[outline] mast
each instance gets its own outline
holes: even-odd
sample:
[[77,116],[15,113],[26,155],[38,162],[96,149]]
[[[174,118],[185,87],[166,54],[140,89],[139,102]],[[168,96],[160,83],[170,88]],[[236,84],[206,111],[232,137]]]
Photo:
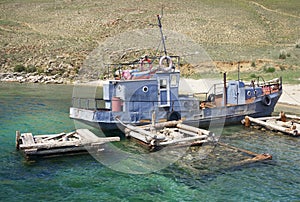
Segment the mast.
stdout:
[[161,36],[162,41],[165,55],[167,55],[167,52],[165,43],[165,39],[163,34],[161,20],[161,16],[159,15],[157,15],[158,21],[158,25],[160,30]]

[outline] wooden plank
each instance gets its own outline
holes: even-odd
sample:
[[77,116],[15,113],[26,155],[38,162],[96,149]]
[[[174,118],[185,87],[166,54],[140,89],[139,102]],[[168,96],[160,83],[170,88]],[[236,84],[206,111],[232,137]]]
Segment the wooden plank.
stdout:
[[157,145],[160,146],[165,146],[173,144],[176,144],[182,142],[182,143],[187,142],[198,140],[200,140],[201,143],[207,142],[207,140],[201,140],[204,138],[201,136],[196,136],[194,137],[189,137],[183,138],[172,140],[171,140],[164,142],[158,142]]
[[198,128],[191,126],[179,123],[179,124],[176,125],[178,128],[190,131],[201,135],[202,134],[210,136],[214,134],[210,131],[203,129]]
[[131,137],[132,137],[146,143],[150,143],[150,141],[151,139],[146,138],[146,136],[134,131],[130,131],[128,135]]
[[270,117],[263,117],[255,118],[262,121],[272,120],[276,120],[280,119],[280,116],[272,116]]
[[66,134],[67,133],[59,133],[61,134],[52,135],[46,138],[42,139],[42,141],[46,141],[60,137]]
[[300,117],[295,115],[290,115],[286,114],[285,116],[290,119],[300,120]]
[[179,129],[179,132],[181,132],[187,135],[194,137],[202,137],[203,139],[209,137],[206,135],[202,135],[196,134],[192,132],[181,129]]
[[24,153],[27,155],[45,155],[60,154],[72,152],[85,151],[86,151],[85,147],[81,146],[77,147],[71,147],[61,148],[57,148],[48,150],[44,150],[28,149],[24,150]]
[[167,121],[169,122],[157,123],[153,126],[156,128],[173,127],[174,127],[178,124],[183,122],[181,121]]
[[111,142],[120,141],[120,137],[106,137],[100,138],[100,137],[96,140],[88,141],[82,143],[86,145],[86,144],[91,145],[97,145],[106,143]]
[[272,123],[268,123],[254,118],[248,116],[248,117],[250,121],[259,125],[261,125],[267,128],[279,131],[293,136],[297,136],[299,135],[297,130],[288,129],[284,127],[276,125]]
[[291,121],[286,122],[278,121],[270,121],[267,123],[271,123],[276,124],[280,126],[288,128],[292,128],[296,129],[299,128],[300,130],[300,125]]
[[153,134],[150,132],[138,127],[130,125],[131,124],[126,124],[128,125],[124,125],[125,127],[132,131],[135,131],[136,132],[152,138],[153,139],[154,139],[156,134]]
[[21,136],[20,131],[16,131],[16,149],[19,150],[20,142],[20,140]]
[[247,150],[243,149],[229,145],[221,142],[217,142],[219,145],[230,148],[234,150],[236,150],[247,154],[252,156],[256,156],[260,154]]
[[20,147],[23,145],[31,145],[35,143],[34,139],[33,138],[32,133],[24,133],[22,134],[21,135],[22,143],[23,143]]
[[82,138],[82,143],[85,144],[97,143],[101,144],[103,143],[116,141],[120,141],[120,137],[99,137],[97,136],[89,130],[87,129],[77,129],[76,131],[78,135]]
[[20,145],[20,149],[28,149],[32,148],[41,149],[49,149],[58,147],[75,146],[82,146],[82,142],[78,140],[77,141],[73,141],[57,142],[58,141],[54,142],[40,143],[27,144],[25,145]]

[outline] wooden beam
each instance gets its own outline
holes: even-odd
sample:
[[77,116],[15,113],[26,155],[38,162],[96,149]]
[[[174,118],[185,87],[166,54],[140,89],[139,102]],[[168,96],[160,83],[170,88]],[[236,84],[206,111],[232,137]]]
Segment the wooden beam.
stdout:
[[295,115],[290,115],[286,114],[285,116],[290,119],[300,120],[300,117]]
[[20,140],[21,136],[20,131],[16,131],[16,149],[19,150],[20,142]]
[[231,148],[231,149],[239,151],[247,154],[252,156],[256,156],[260,154],[247,150],[243,149],[229,145],[221,142],[217,142],[217,144],[218,144],[225,147]]
[[34,137],[33,139],[32,133],[23,133],[21,136],[22,141],[22,145],[28,145],[35,144]]
[[297,130],[289,129],[272,123],[259,120],[260,119],[253,118],[248,116],[248,117],[250,121],[259,125],[261,125],[267,128],[282,132],[293,136],[297,136],[299,135]]
[[157,146],[165,146],[173,144],[176,144],[182,142],[188,142],[197,140],[201,140],[196,142],[200,143],[204,143],[208,141],[206,140],[207,139],[203,140],[203,137],[199,136],[200,137],[194,136],[196,137],[190,137],[184,138],[173,140],[168,141],[164,142],[159,142],[158,141]]
[[198,134],[200,135],[204,134],[205,135],[210,136],[214,133],[210,131],[204,129],[198,128],[191,126],[179,123],[176,126],[181,129],[187,130]]
[[67,133],[62,132],[64,133],[57,134],[55,135],[51,135],[51,136],[44,139],[42,139],[42,141],[46,141],[54,139],[62,136],[66,134]]

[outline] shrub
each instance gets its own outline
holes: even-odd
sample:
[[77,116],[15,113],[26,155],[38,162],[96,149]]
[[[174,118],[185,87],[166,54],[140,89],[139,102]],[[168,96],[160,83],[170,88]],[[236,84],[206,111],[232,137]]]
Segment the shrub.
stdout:
[[251,63],[251,67],[256,67],[256,65],[254,61]]
[[266,73],[274,73],[275,72],[275,68],[273,67],[269,67],[264,69]]
[[26,69],[27,74],[28,73],[32,73],[37,71],[37,68],[35,66],[31,65],[29,65]]
[[24,66],[20,64],[16,65],[14,68],[14,72],[21,72],[25,71],[25,66]]
[[282,53],[279,54],[279,59],[286,59],[286,54]]
[[284,66],[280,66],[280,70],[283,71],[286,69]]
[[252,73],[250,76],[250,78],[257,78],[256,74]]
[[44,73],[44,69],[42,67],[38,67],[37,70],[38,74],[40,74]]
[[295,47],[298,48],[300,48],[300,38],[296,43]]

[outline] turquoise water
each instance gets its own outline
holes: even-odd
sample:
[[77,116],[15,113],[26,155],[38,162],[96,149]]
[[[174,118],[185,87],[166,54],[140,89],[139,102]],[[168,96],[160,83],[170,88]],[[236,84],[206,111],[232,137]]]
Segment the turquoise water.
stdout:
[[[68,118],[68,111],[71,101],[73,86],[68,86],[0,83],[0,142],[1,146],[0,163],[0,201],[7,201],[300,201],[300,138],[294,138],[279,134],[256,130],[246,129],[241,126],[231,126],[225,128],[221,137],[222,141],[240,147],[260,153],[269,153],[273,155],[273,160],[269,161],[243,165],[236,164],[244,157],[240,154],[217,147],[207,158],[202,160],[198,159],[199,154],[197,149],[191,150],[184,158],[164,169],[150,174],[137,175],[121,173],[107,168],[89,155],[44,159],[33,162],[26,161],[20,153],[15,150],[15,131],[28,132],[39,134],[66,132],[74,130],[74,122]],[[130,144],[129,140],[119,144]]]

